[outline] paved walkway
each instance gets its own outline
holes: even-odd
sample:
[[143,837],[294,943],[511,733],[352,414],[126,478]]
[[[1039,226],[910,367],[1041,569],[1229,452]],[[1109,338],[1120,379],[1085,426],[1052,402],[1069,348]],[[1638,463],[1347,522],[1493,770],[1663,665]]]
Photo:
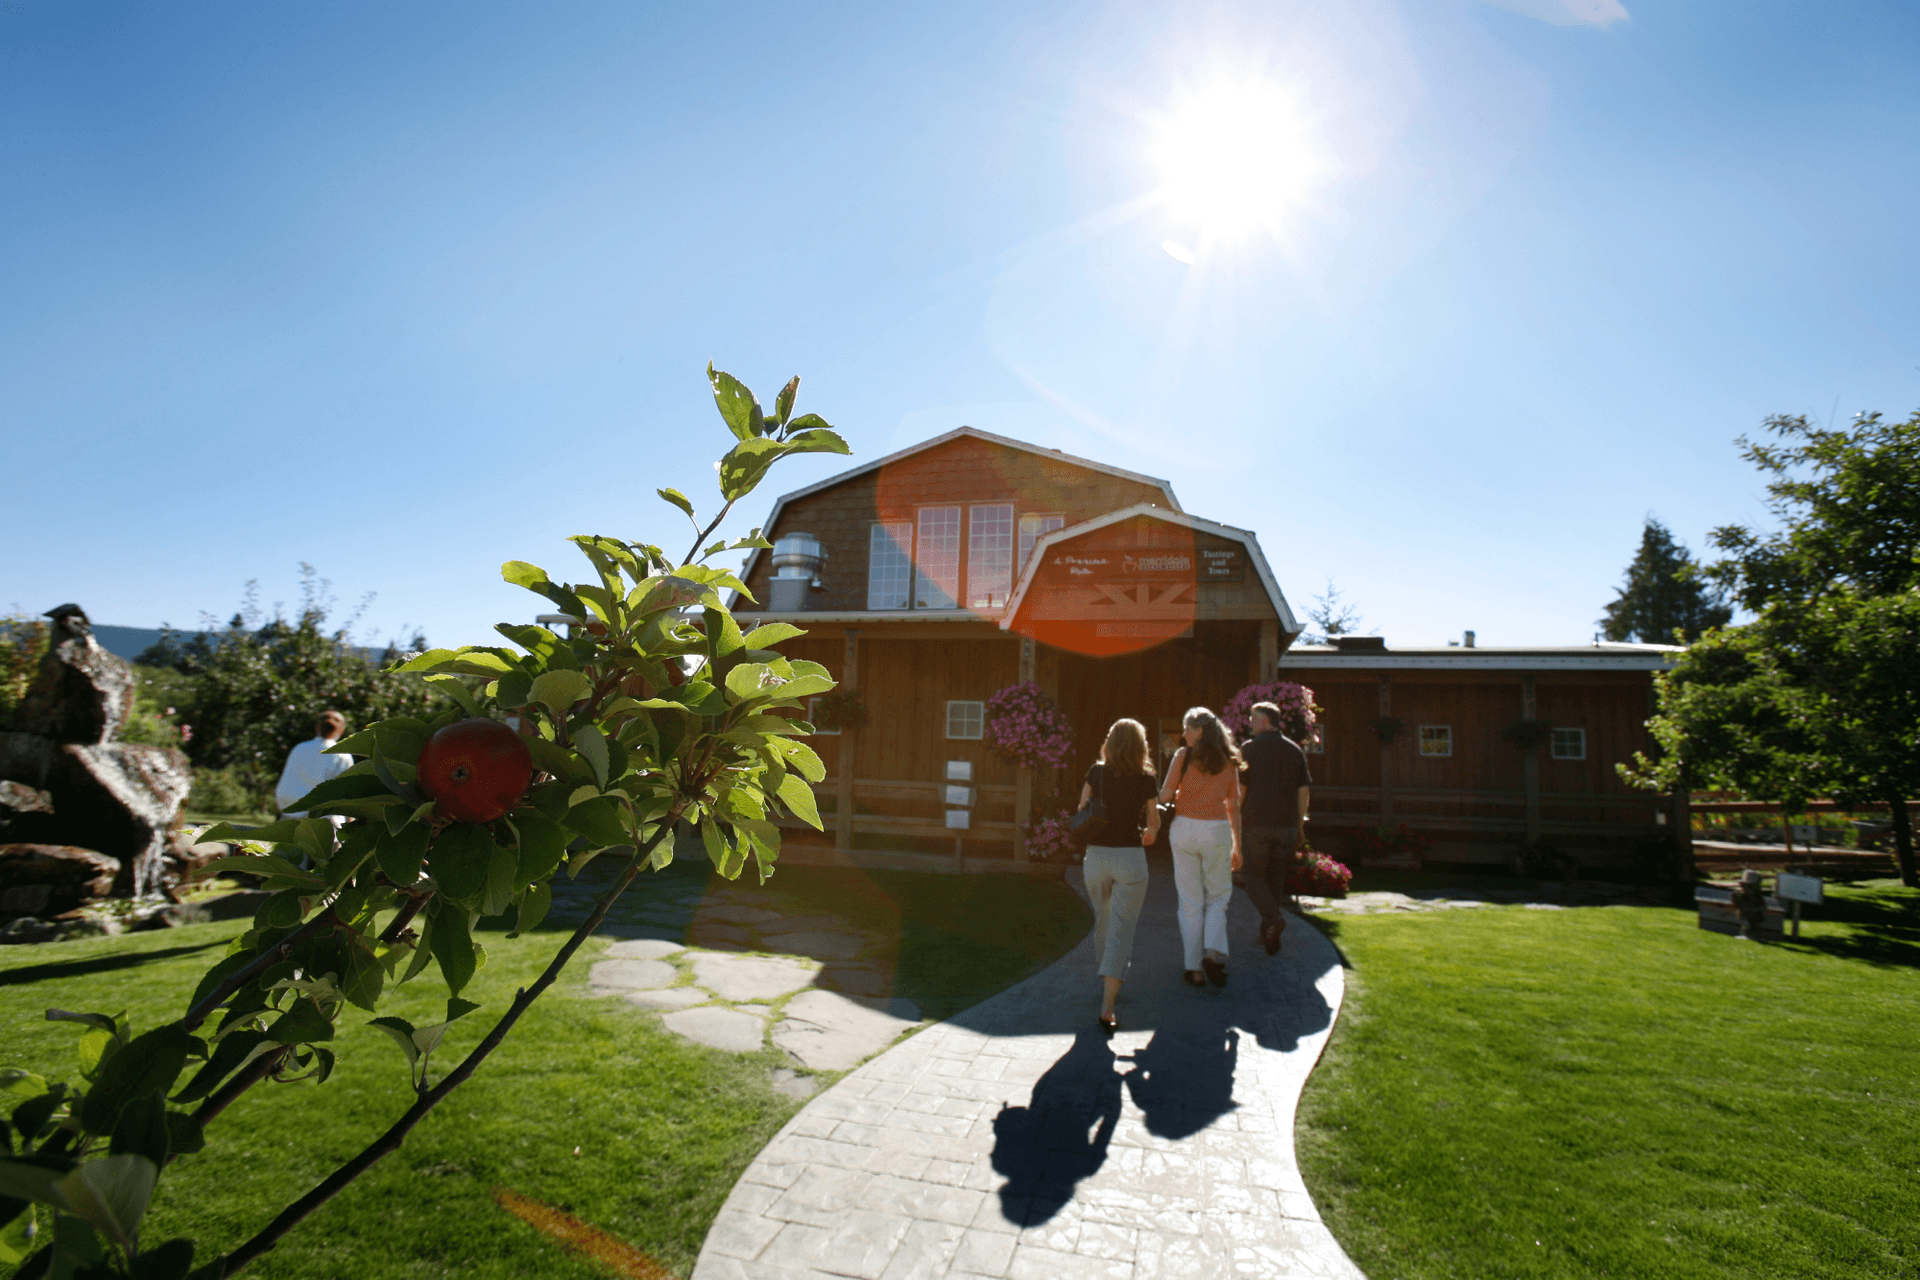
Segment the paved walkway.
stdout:
[[1299,1175],[1291,1141],[1296,1100],[1338,1013],[1344,979],[1336,951],[1318,931],[1295,919],[1279,957],[1269,959],[1258,945],[1252,908],[1240,893],[1230,908],[1231,978],[1227,988],[1197,991],[1182,984],[1171,867],[1158,859],[1137,936],[1132,975],[1120,999],[1123,1030],[1108,1042],[1093,1026],[1099,998],[1089,939],[1044,972],[880,1054],[809,1103],[751,1164],[707,1234],[694,1280],[791,1280],[796,1277],[1005,1277],[1009,1280],[1072,1280],[1076,1277],[1303,1276],[1364,1280],[1321,1223]]

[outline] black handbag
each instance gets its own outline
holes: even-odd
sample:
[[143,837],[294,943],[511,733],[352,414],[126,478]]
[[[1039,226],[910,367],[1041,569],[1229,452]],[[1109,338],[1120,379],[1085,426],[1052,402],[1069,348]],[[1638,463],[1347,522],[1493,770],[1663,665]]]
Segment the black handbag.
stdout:
[[1089,801],[1069,818],[1067,829],[1069,838],[1076,848],[1085,849],[1104,829],[1107,817],[1103,794],[1104,780],[1104,765],[1096,765],[1096,771]]

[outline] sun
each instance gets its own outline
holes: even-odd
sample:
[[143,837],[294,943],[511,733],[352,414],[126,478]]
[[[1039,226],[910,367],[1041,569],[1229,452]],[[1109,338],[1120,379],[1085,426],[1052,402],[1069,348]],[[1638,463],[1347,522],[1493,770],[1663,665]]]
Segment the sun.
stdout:
[[1204,238],[1239,237],[1263,227],[1278,234],[1329,175],[1333,168],[1299,95],[1280,82],[1258,79],[1209,85],[1176,99],[1154,133],[1151,156],[1163,179],[1165,198],[1179,222],[1198,227]]

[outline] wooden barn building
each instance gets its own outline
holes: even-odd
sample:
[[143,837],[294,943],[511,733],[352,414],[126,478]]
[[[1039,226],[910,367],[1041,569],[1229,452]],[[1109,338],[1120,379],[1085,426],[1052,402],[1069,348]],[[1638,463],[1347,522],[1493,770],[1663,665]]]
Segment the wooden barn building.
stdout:
[[[1353,647],[1295,646],[1302,630],[1253,534],[1184,512],[1167,481],[964,427],[778,498],[764,528],[775,550],[755,552],[741,575],[757,603],[736,602],[741,621],[787,620],[808,631],[781,650],[825,665],[864,708],[865,724],[812,738],[830,776],[817,788],[835,848],[955,856],[957,837],[969,865],[1027,861],[1021,829],[1031,817],[1071,803],[1111,721],[1125,715],[1146,723],[1164,764],[1188,706],[1222,707],[1245,684],[1289,678],[1310,686],[1324,711],[1322,740],[1314,745],[1314,831],[1320,845],[1342,853],[1342,838],[1382,822],[1406,824],[1435,838],[1434,859],[1505,863],[1527,841],[1627,848],[1671,819],[1669,802],[1625,789],[1611,766],[1645,748],[1651,672],[1667,661],[1666,651],[1637,645],[1548,650],[1390,650],[1370,638]],[[1073,761],[1063,770],[1017,768],[988,750],[982,738],[986,699],[1020,681],[1037,682],[1075,726]],[[1515,723],[1550,720],[1551,742],[1526,752],[1505,737]],[[951,762],[962,762],[964,795],[949,794]]]

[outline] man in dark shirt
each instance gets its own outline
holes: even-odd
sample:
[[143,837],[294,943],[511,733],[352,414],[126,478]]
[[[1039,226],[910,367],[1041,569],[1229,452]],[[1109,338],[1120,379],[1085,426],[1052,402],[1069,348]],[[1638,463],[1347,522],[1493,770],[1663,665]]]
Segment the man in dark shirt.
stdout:
[[1255,736],[1243,746],[1245,798],[1241,805],[1244,885],[1262,920],[1261,940],[1269,956],[1278,952],[1285,922],[1280,903],[1286,895],[1285,884],[1308,812],[1310,775],[1303,748],[1280,733],[1280,712],[1273,703],[1256,703],[1249,713]]

